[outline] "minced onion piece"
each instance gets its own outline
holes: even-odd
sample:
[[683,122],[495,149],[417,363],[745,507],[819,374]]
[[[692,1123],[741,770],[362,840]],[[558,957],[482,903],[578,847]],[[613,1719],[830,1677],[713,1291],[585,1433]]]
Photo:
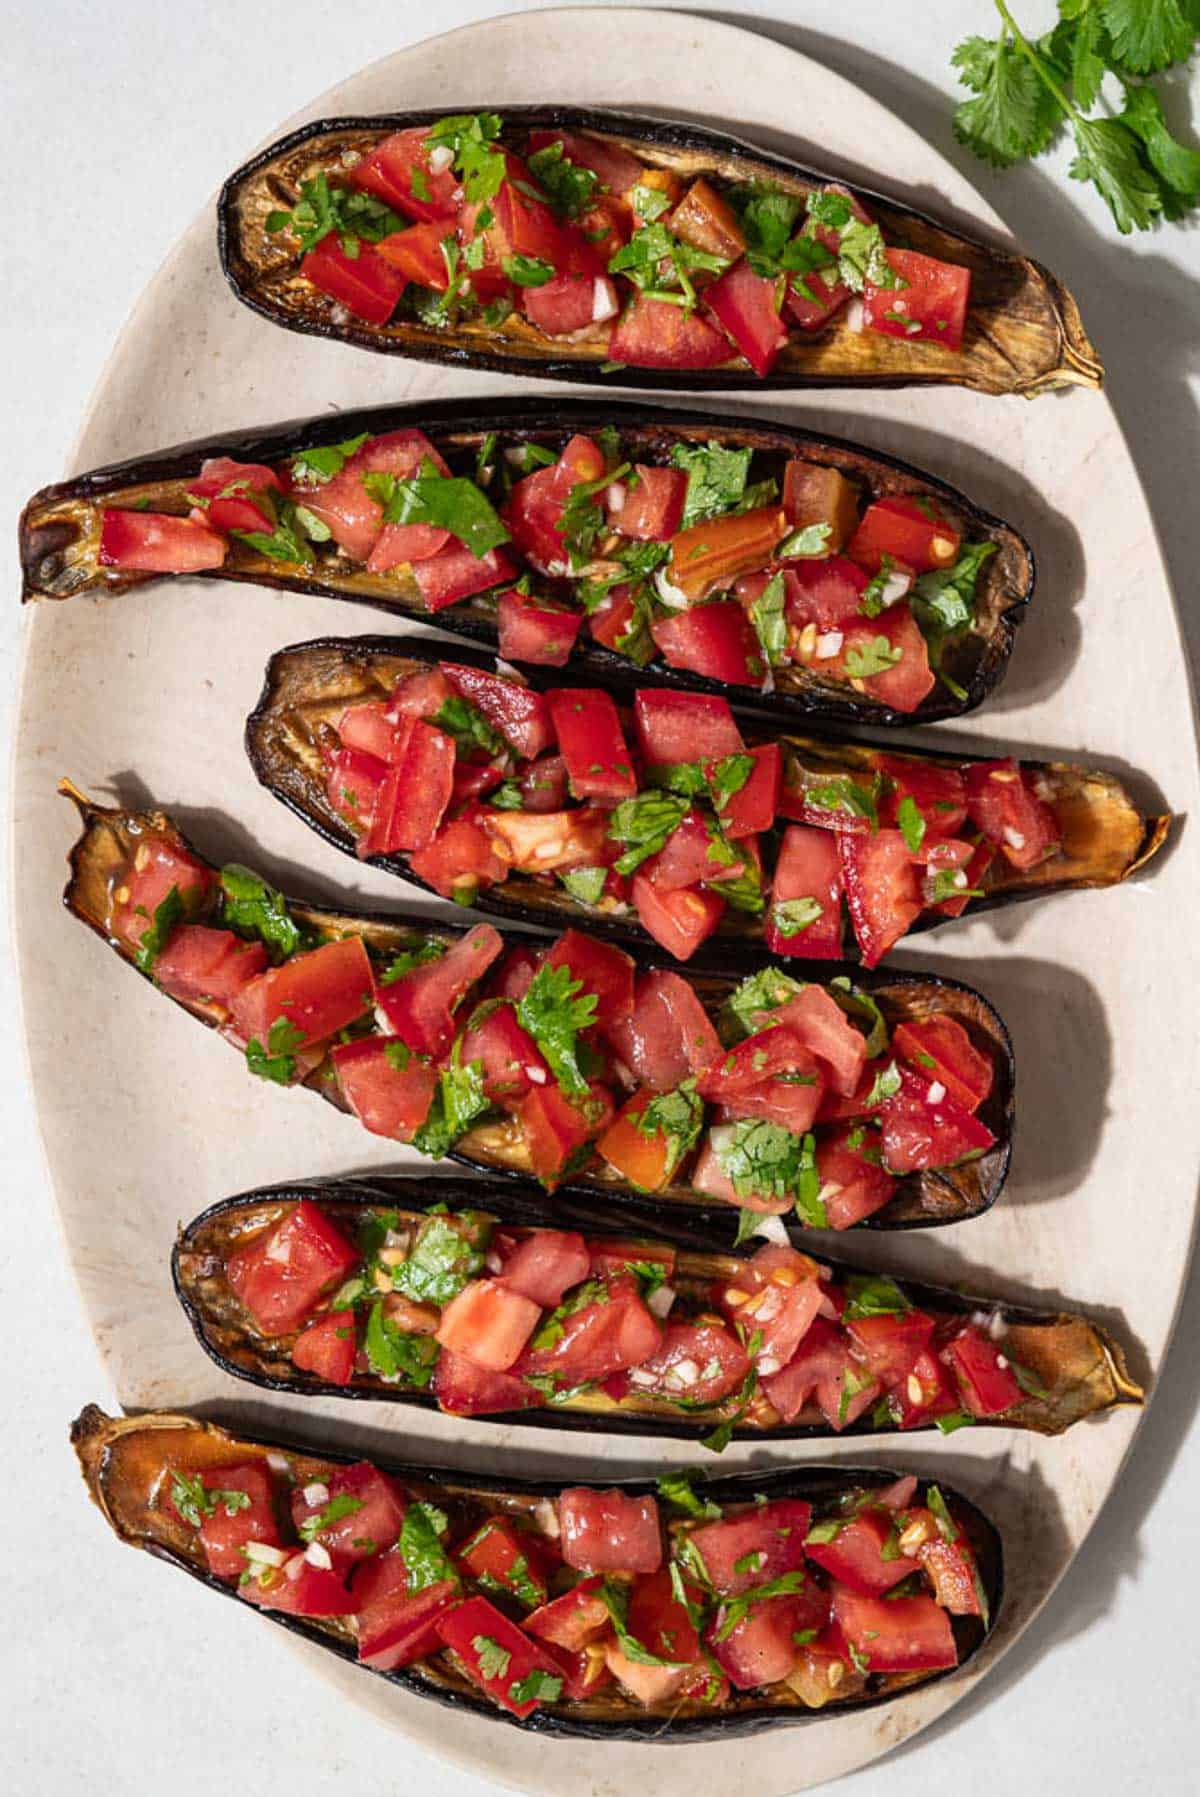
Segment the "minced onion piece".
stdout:
[[318,1541],[314,1540],[305,1549],[304,1558],[309,1564],[322,1570],[332,1571],[332,1560],[328,1549]]
[[880,607],[886,608],[907,595],[913,584],[913,577],[910,573],[893,569],[887,573],[879,598]]
[[676,1291],[670,1286],[664,1283],[646,1299],[647,1308],[658,1318],[663,1319],[668,1315],[676,1297]]
[[273,1472],[281,1476],[290,1476],[291,1470],[291,1465],[287,1456],[277,1451],[269,1451],[266,1456],[267,1462]]
[[656,590],[663,603],[674,609],[686,609],[690,603],[688,596],[667,579],[665,569],[659,567],[654,576]]
[[438,144],[430,151],[428,160],[430,171],[436,175],[448,169],[454,160],[454,150],[449,144]]
[[777,1356],[765,1355],[758,1358],[756,1362],[756,1369],[760,1375],[769,1376],[779,1371],[781,1364]]
[[623,509],[627,498],[627,490],[625,484],[620,481],[614,481],[606,490],[605,496],[607,508],[611,512],[619,514]]
[[657,1375],[643,1367],[632,1369],[628,1376],[631,1385],[642,1387],[652,1386],[656,1383]]
[[928,1103],[935,1105],[940,1104],[947,1097],[946,1085],[939,1081],[934,1081],[930,1086],[928,1092]]
[[255,1564],[260,1564],[277,1568],[285,1565],[289,1558],[289,1551],[266,1543],[252,1541],[243,1545],[243,1552],[247,1560]]
[[616,315],[619,309],[614,285],[606,276],[595,277],[592,313],[592,323],[601,323]]
[[1005,826],[1003,833],[1005,843],[1015,851],[1021,851],[1025,845],[1025,836],[1010,826]]
[[857,334],[862,332],[865,322],[863,302],[861,298],[855,297],[850,300],[846,308],[845,321],[847,329]]
[[672,1366],[666,1374],[666,1383],[682,1388],[690,1387],[699,1381],[700,1369],[693,1359],[684,1359]]
[[535,1506],[534,1517],[540,1531],[552,1539],[557,1539],[561,1533],[556,1504],[550,1499],[540,1499]]
[[777,1245],[789,1246],[789,1239],[786,1228],[780,1215],[763,1215],[751,1233],[756,1236],[760,1236]]
[[815,659],[829,659],[837,655],[842,647],[845,633],[835,630],[818,635],[815,647]]
[[314,1481],[303,1488],[302,1494],[305,1504],[312,1508],[322,1508],[330,1502],[330,1494],[328,1486],[324,1483],[319,1481]]

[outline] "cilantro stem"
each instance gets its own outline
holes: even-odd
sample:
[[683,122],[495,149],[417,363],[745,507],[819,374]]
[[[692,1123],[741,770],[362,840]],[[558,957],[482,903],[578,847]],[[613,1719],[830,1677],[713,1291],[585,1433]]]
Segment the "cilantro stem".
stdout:
[[1018,26],[1004,0],[995,0],[996,9],[1010,32],[1016,46],[1029,62],[1040,81],[1054,97],[1065,114],[1078,124],[1085,121],[1065,91],[1052,76],[1043,60],[1039,57]]

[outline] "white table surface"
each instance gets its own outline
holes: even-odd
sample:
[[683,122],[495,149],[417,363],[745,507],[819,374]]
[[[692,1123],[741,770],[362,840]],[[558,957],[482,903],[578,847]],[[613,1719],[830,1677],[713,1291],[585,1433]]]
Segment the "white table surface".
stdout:
[[[0,1780],[10,1797],[57,1797],[86,1783],[118,1797],[204,1797],[220,1786],[314,1797],[420,1782],[428,1797],[477,1797],[496,1788],[430,1760],[358,1714],[350,1718],[265,1627],[113,1543],[83,1499],[65,1431],[85,1400],[112,1401],[63,1260],[15,1028],[11,967],[1,956],[0,977],[0,1189],[8,1231],[0,1273],[4,1448],[0,1481]],[[0,279],[5,395],[0,432],[0,484],[10,531],[24,496],[59,473],[85,401],[131,306],[181,228],[203,206],[220,177],[291,112],[342,74],[425,35],[501,11],[533,10],[510,0],[352,0],[211,0],[193,8],[149,0],[6,0],[0,11],[0,116],[5,121],[6,227]],[[845,1783],[859,1797],[923,1797],[977,1780],[994,1797],[1073,1788],[1168,1797],[1200,1787],[1194,1692],[1200,1676],[1200,1633],[1196,1628],[1200,1461],[1200,1276],[1194,1271],[1172,1354],[1124,1481],[1046,1612],[981,1689],[925,1736]],[[1084,297],[1086,320],[1107,358],[1110,390],[1152,499],[1197,663],[1200,648],[1195,569],[1200,566],[1200,232],[1172,227],[1131,243],[1117,238],[1100,199],[1064,178],[1068,154],[996,180],[952,141],[950,48],[967,31],[994,33],[997,20],[986,0],[811,0],[800,6],[731,4],[701,7],[779,37],[859,82],[970,172],[1027,246]],[[0,628],[0,722],[6,741],[22,635],[11,573]],[[1021,0],[1015,11],[1039,32],[1052,21],[1050,0]],[[1188,83],[1177,82],[1171,100],[1178,125],[1188,117]]]

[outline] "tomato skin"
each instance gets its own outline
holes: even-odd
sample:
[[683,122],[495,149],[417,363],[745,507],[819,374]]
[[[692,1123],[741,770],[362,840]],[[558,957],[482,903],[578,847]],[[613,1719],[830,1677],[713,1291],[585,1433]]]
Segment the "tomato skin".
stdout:
[[615,702],[607,690],[563,688],[548,693],[548,707],[561,752],[566,761],[571,791],[575,797],[616,802],[636,795],[637,789],[630,752],[623,735]]
[[918,1552],[919,1562],[934,1586],[934,1598],[940,1607],[952,1614],[980,1616],[984,1614],[977,1568],[973,1553],[962,1537],[953,1544],[939,1538],[923,1543]]
[[797,1661],[798,1649],[793,1637],[804,1628],[814,1605],[820,1606],[823,1596],[815,1592],[812,1601],[803,1593],[770,1597],[757,1602],[725,1638],[720,1639],[720,1624],[714,1619],[706,1632],[706,1642],[733,1686],[739,1690],[749,1690],[780,1681],[788,1676]]
[[[752,1362],[731,1330],[712,1323],[668,1322],[659,1351],[635,1368],[630,1390],[642,1395],[661,1395],[703,1405],[715,1404],[742,1388]],[[693,1369],[700,1369],[697,1377],[689,1376]]]
[[583,622],[583,614],[520,594],[514,589],[501,594],[498,612],[498,653],[507,661],[561,667],[569,660]]
[[383,855],[405,850],[421,850],[430,844],[449,805],[453,790],[456,750],[452,737],[419,719],[409,720],[409,732],[399,763],[390,770],[378,794],[364,848],[365,856]]
[[754,763],[754,768],[744,785],[727,800],[721,810],[720,815],[725,834],[732,842],[770,829],[777,815],[782,778],[782,749],[778,743],[771,743],[747,750]]
[[765,671],[755,631],[739,604],[717,600],[653,622],[650,635],[668,664],[727,684],[760,686]]
[[[450,167],[435,172],[430,166],[427,144],[428,127],[415,127],[390,134],[348,171],[348,179],[355,186],[365,190],[417,221],[449,220],[454,217],[457,202],[458,180]],[[422,176],[421,192],[429,198],[420,197],[413,191],[412,174],[416,168]]]
[[1021,1389],[1010,1367],[1001,1363],[1005,1358],[999,1348],[974,1325],[968,1325],[943,1347],[942,1358],[953,1370],[966,1406],[974,1416],[988,1416],[1002,1413],[1021,1401]]
[[558,1497],[561,1548],[566,1564],[586,1573],[623,1572],[649,1574],[657,1572],[662,1564],[662,1535],[657,1503],[653,1496],[629,1496],[618,1489],[600,1490],[590,1487],[565,1488]]
[[208,502],[199,508],[206,523],[213,531],[227,533],[235,530],[272,532],[277,521],[273,496],[282,490],[276,471],[262,464],[244,464],[227,457],[208,458],[202,463],[199,477],[187,483],[189,496]]
[[541,1306],[495,1279],[483,1278],[469,1282],[444,1308],[436,1337],[440,1345],[490,1372],[504,1372],[514,1365],[540,1318]]
[[150,573],[191,573],[219,568],[224,564],[229,546],[225,538],[202,522],[173,515],[106,507],[102,510],[101,535],[97,559],[100,566]]
[[693,605],[714,592],[731,585],[737,577],[768,562],[775,547],[788,531],[787,515],[779,505],[770,505],[693,524],[673,536],[666,577]]
[[437,1625],[442,1616],[462,1599],[458,1581],[445,1579],[412,1594],[407,1591],[407,1569],[398,1551],[394,1549],[360,1566],[353,1580],[353,1590],[360,1603],[357,1624],[359,1662],[381,1672],[397,1669],[436,1652],[441,1643]]
[[514,678],[486,672],[470,665],[443,661],[439,667],[452,688],[477,707],[522,759],[532,760],[553,746],[554,736],[545,696]]
[[704,304],[757,375],[767,375],[788,341],[788,332],[780,314],[781,285],[778,278],[756,275],[743,257],[704,289]]
[[532,1550],[539,1538],[519,1529],[505,1516],[492,1516],[457,1550],[455,1558],[469,1578],[502,1587],[526,1610],[531,1608],[530,1597],[536,1593],[533,1610],[545,1604],[547,1592],[538,1557]]
[[179,842],[166,835],[148,834],[143,836],[134,852],[132,865],[126,869],[113,895],[115,904],[111,930],[116,937],[136,947],[153,924],[158,907],[169,897],[172,888],[176,889],[183,903],[185,917],[194,917],[205,909],[213,892],[216,875]]
[[715,931],[726,908],[726,901],[714,892],[705,889],[689,888],[675,892],[660,892],[648,876],[640,872],[633,876],[632,889],[633,901],[640,920],[656,941],[680,961],[687,961],[700,945]]
[[747,1037],[731,1049],[703,1075],[698,1086],[700,1096],[714,1103],[734,1106],[737,1100],[774,1081],[782,1074],[796,1073],[813,1079],[811,1107],[814,1114],[819,1101],[821,1081],[816,1069],[814,1057],[791,1029],[782,1024]]
[[516,1114],[529,1154],[531,1172],[542,1184],[551,1189],[560,1181],[573,1156],[604,1131],[613,1113],[612,1099],[606,1088],[592,1081],[588,1096],[576,1104],[555,1085],[532,1088],[516,1107]]
[[688,475],[681,469],[635,464],[633,474],[637,476],[636,486],[631,480],[625,489],[623,502],[617,510],[609,499],[608,522],[623,536],[634,540],[666,542],[678,532],[681,524],[688,484]]
[[281,1568],[265,1568],[246,1583],[238,1585],[238,1595],[246,1601],[263,1608],[303,1617],[323,1618],[356,1614],[359,1600],[348,1590],[339,1574],[311,1565],[299,1551]]
[[571,928],[562,933],[545,958],[550,967],[566,966],[574,979],[582,982],[584,990],[597,996],[596,1024],[604,1033],[616,1027],[633,1013],[635,965],[631,956],[613,945]]
[[616,316],[619,306],[615,285],[606,275],[587,272],[564,271],[541,286],[521,289],[521,308],[530,323],[548,336],[569,335]]
[[811,1505],[799,1499],[778,1499],[703,1525],[689,1531],[688,1539],[699,1554],[716,1591],[725,1596],[735,1596],[804,1566],[805,1540],[811,1521]]
[[[779,849],[772,888],[771,903],[765,925],[765,945],[772,954],[815,959],[840,959],[843,933],[842,906],[843,882],[837,835],[831,830],[791,823],[785,831]],[[802,898],[812,898],[823,907],[816,921],[790,934],[785,933],[780,920],[779,905]]]
[[886,335],[936,343],[953,352],[961,350],[970,295],[971,274],[967,268],[904,249],[889,248],[884,252],[894,272],[908,284],[901,290],[878,288],[867,282],[863,296],[863,320],[866,327]]
[[350,706],[341,714],[336,727],[343,748],[355,753],[362,753],[386,767],[401,763],[411,730],[412,719],[408,715],[392,716],[388,705],[383,700]]
[[247,942],[230,931],[186,924],[178,925],[153,964],[154,979],[161,989],[182,1002],[208,1001],[228,1011],[243,988],[266,969],[268,962],[266,947],[260,942]]
[[233,1024],[248,1039],[256,1039],[267,1048],[272,1026],[282,1018],[300,1037],[298,1048],[321,1042],[357,1020],[374,1002],[374,976],[362,939],[354,935],[302,953],[262,974],[242,989],[232,1005]]
[[1039,864],[1061,845],[1061,832],[1052,809],[1034,792],[1027,776],[1016,760],[1011,759],[972,763],[966,770],[967,808],[973,822],[1011,865],[1023,870]]
[[925,497],[895,495],[874,501],[868,506],[849,544],[847,555],[872,574],[879,572],[884,555],[917,574],[951,566],[957,559],[962,540],[960,531],[938,512],[935,502]]
[[477,1060],[482,1063],[484,1091],[491,1101],[511,1110],[536,1085],[543,1086],[552,1079],[548,1066],[533,1038],[518,1024],[513,1004],[503,1002],[469,1027],[463,1039],[462,1059],[465,1065]]
[[429,612],[437,612],[463,599],[496,586],[516,576],[517,570],[512,558],[502,549],[491,549],[481,558],[476,557],[470,550],[453,542],[436,556],[413,565],[412,573],[425,607]]
[[949,1618],[931,1597],[885,1598],[864,1596],[837,1585],[832,1588],[832,1614],[849,1642],[873,1672],[933,1671],[954,1666],[959,1662]]
[[242,1550],[247,1543],[256,1541],[271,1546],[280,1546],[280,1537],[274,1502],[274,1486],[270,1469],[263,1460],[251,1460],[241,1464],[205,1469],[199,1475],[206,1491],[238,1491],[250,1497],[249,1507],[236,1509],[232,1517],[219,1499],[212,1515],[203,1517],[198,1533],[209,1570],[217,1577],[226,1580],[237,1580],[248,1565]]
[[846,1095],[856,1092],[866,1058],[866,1040],[849,1020],[828,991],[820,985],[810,984],[773,1014],[779,1026],[791,1029],[799,1039],[829,1070],[829,1081],[834,1091]]
[[918,879],[905,839],[899,830],[882,829],[870,834],[837,833],[836,838],[847,905],[864,966],[874,968],[907,931],[923,909]]
[[[527,1717],[540,1706],[541,1699],[517,1700],[511,1690],[535,1671],[543,1671],[553,1676],[558,1674],[558,1665],[536,1642],[484,1597],[475,1596],[443,1613],[437,1625],[440,1640],[453,1651],[473,1681],[494,1701],[519,1718]],[[485,1640],[496,1645],[507,1657],[502,1674],[485,1674],[480,1662],[480,1650],[473,1644],[478,1640]]]
[[640,1083],[655,1092],[671,1091],[690,1075],[701,1073],[718,1059],[721,1049],[714,1027],[691,986],[678,974],[655,969],[637,976],[632,1014],[609,1029],[609,1036],[622,1061]]
[[590,1269],[590,1255],[584,1237],[578,1233],[538,1228],[523,1238],[503,1262],[500,1277],[505,1285],[547,1309],[556,1307],[570,1288],[586,1279]]
[[498,1373],[481,1368],[465,1357],[443,1348],[434,1369],[430,1388],[442,1410],[451,1415],[493,1414],[540,1406],[545,1401],[536,1389],[508,1372]]
[[336,1046],[330,1054],[341,1091],[356,1118],[369,1132],[388,1139],[409,1142],[428,1116],[438,1084],[438,1068],[409,1054],[401,1038],[368,1037]]
[[354,259],[346,256],[336,236],[332,232],[303,256],[300,265],[300,274],[320,291],[360,319],[380,326],[388,323],[405,286],[405,277],[387,262],[372,245],[360,241],[358,254]]
[[650,766],[717,760],[745,751],[745,745],[728,702],[721,697],[644,687],[636,693],[634,703],[635,728],[640,756]]
[[925,1019],[899,1024],[893,1033],[893,1047],[901,1059],[944,1086],[953,1100],[972,1113],[987,1099],[994,1082],[994,1067],[990,1059],[975,1048],[963,1026],[955,1018],[934,1016]]
[[452,1045],[456,1031],[454,1008],[503,951],[503,939],[491,925],[479,924],[438,959],[413,967],[395,981],[379,986],[378,1003],[396,1034],[412,1049],[441,1061]]
[[830,1229],[839,1230],[851,1227],[882,1208],[894,1195],[895,1181],[890,1170],[867,1159],[849,1143],[858,1132],[848,1127],[817,1140],[816,1159],[822,1186],[831,1185],[840,1188],[824,1198]]
[[357,1250],[314,1204],[303,1199],[268,1233],[233,1251],[225,1265],[226,1281],[264,1335],[279,1336],[293,1332],[320,1300],[340,1285],[360,1260]]
[[325,1383],[340,1385],[349,1385],[353,1378],[357,1350],[355,1326],[352,1312],[332,1311],[317,1318],[302,1330],[291,1350],[291,1359],[295,1366]]
[[[852,1591],[868,1596],[882,1596],[911,1573],[912,1565],[895,1544],[893,1519],[890,1514],[873,1507],[864,1509],[847,1521],[834,1540],[825,1543],[809,1542],[804,1549],[808,1558],[828,1572],[835,1581]],[[892,1558],[883,1558],[890,1541],[892,1545]]]
[[901,1089],[882,1106],[881,1149],[885,1168],[890,1172],[904,1174],[923,1169],[952,1166],[989,1150],[997,1139],[986,1126],[947,1095],[945,1086],[907,1067],[901,1073]]
[[875,759],[876,766],[893,784],[893,790],[885,794],[880,809],[881,823],[895,825],[898,806],[905,797],[911,798],[921,816],[927,837],[952,838],[957,836],[967,816],[966,787],[963,774],[956,768],[921,762],[901,755],[879,754]]
[[679,307],[638,294],[630,302],[613,326],[609,342],[610,359],[632,366],[687,369],[711,368],[732,360],[728,341],[722,332],[696,312],[686,313]]
[[584,1577],[573,1589],[543,1605],[526,1618],[524,1625],[528,1632],[569,1652],[578,1652],[609,1629],[610,1621],[609,1613],[601,1595],[604,1579],[599,1576]]
[[934,1328],[934,1318],[915,1309],[899,1315],[883,1315],[852,1318],[844,1324],[857,1355],[867,1369],[888,1388],[906,1379],[921,1355],[929,1350]]

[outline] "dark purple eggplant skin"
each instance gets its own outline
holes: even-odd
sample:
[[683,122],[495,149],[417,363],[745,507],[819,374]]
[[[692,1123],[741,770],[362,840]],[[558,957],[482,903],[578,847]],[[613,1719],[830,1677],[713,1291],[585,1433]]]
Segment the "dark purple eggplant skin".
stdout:
[[[66,552],[79,535],[78,527],[60,517],[39,522],[39,515],[72,500],[94,505],[125,489],[192,477],[207,456],[226,455],[245,462],[278,462],[307,447],[336,443],[363,432],[376,435],[404,428],[422,428],[438,447],[495,432],[516,440],[549,440],[561,448],[570,436],[611,424],[623,431],[749,442],[766,452],[823,455],[869,478],[873,469],[879,490],[921,491],[967,518],[975,539],[990,538],[1000,546],[980,577],[993,612],[987,633],[969,633],[948,657],[947,667],[967,695],[960,700],[940,681],[915,711],[903,714],[844,683],[765,695],[671,667],[657,659],[647,670],[589,638],[580,641],[565,667],[555,671],[563,684],[593,681],[628,694],[651,678],[658,685],[725,696],[765,717],[906,728],[966,714],[981,705],[1006,673],[1018,626],[1034,594],[1036,574],[1034,551],[1017,527],[983,509],[954,487],[892,455],[792,426],[727,415],[678,411],[606,399],[580,400],[543,396],[509,400],[486,398],[368,409],[213,436],[100,468],[42,489],[25,506],[18,529],[24,599],[63,599],[77,592],[114,593],[167,576],[93,568],[75,585],[65,578]],[[188,579],[223,579],[313,594],[373,608],[494,647],[499,639],[496,614],[468,599],[432,614],[416,601],[355,590],[293,571],[247,551],[245,564],[189,575]],[[989,572],[1003,561],[1009,573]]]
[[[1084,330],[1075,299],[1042,263],[976,237],[886,194],[851,183],[893,246],[912,248],[971,268],[972,288],[965,348],[932,370],[901,365],[893,372],[855,370],[856,338],[841,325],[844,368],[792,366],[787,353],[766,377],[757,376],[730,346],[730,364],[698,371],[642,368],[608,363],[600,353],[579,359],[550,339],[512,341],[499,334],[457,342],[454,333],[411,327],[401,337],[353,317],[333,318],[329,301],[316,294],[309,315],[292,313],[258,291],[261,277],[242,241],[240,204],[259,171],[325,137],[360,136],[434,124],[445,112],[426,109],[382,115],[341,117],[312,121],[266,147],[227,177],[217,204],[217,237],[222,270],[238,299],[274,325],[386,354],[414,357],[452,367],[537,378],[679,392],[777,392],[816,387],[898,387],[935,384],[962,385],[984,392],[1035,394],[1062,385],[1101,386],[1104,366]],[[746,162],[739,178],[813,188],[841,178],[695,123],[619,111],[550,106],[507,106],[500,109],[508,136],[543,128],[616,137],[696,173],[721,172],[731,157]],[[291,194],[276,175],[268,178],[271,205],[290,206]],[[800,356],[835,335],[828,331],[796,339]],[[980,347],[978,366],[972,359],[972,320]]]
[[[452,1687],[434,1685],[407,1669],[372,1674],[414,1694],[529,1733],[547,1736],[673,1744],[726,1739],[754,1734],[766,1728],[853,1714],[900,1699],[909,1690],[924,1689],[958,1673],[994,1631],[1004,1598],[1004,1552],[999,1529],[975,1503],[941,1479],[937,1486],[972,1542],[988,1603],[989,1619],[951,1617],[960,1663],[955,1667],[880,1689],[889,1675],[870,1675],[868,1693],[818,1711],[782,1709],[753,1694],[733,1694],[718,1714],[669,1718],[623,1710],[614,1721],[587,1719],[547,1706],[523,1720],[503,1711],[464,1680]],[[765,1471],[745,1471],[703,1481],[705,1495],[720,1505],[748,1504],[760,1495],[768,1500],[797,1498],[809,1501],[818,1515],[832,1509],[839,1495],[852,1489],[882,1490],[905,1474],[892,1468],[805,1464]],[[92,1404],[71,1424],[70,1441],[79,1456],[89,1494],[99,1503],[96,1486],[104,1471],[90,1464],[112,1421]],[[461,1491],[473,1476],[469,1473],[392,1461],[371,1454],[371,1463],[400,1481]],[[359,1665],[352,1645],[326,1633],[310,1620],[262,1609],[257,1613],[301,1638],[334,1653],[350,1665]],[[132,1542],[232,1601],[240,1601],[234,1588],[161,1542]],[[298,1449],[335,1463],[350,1464],[364,1456],[272,1436],[230,1431],[241,1441],[283,1452]],[[533,1499],[555,1498],[565,1483],[505,1477],[501,1480],[479,1475],[481,1488]],[[615,1479],[610,1485],[630,1496],[658,1495],[653,1480]],[[924,1502],[929,1482],[918,1484],[917,1501]]]
[[[485,1180],[421,1173],[307,1180],[252,1190],[214,1203],[180,1231],[171,1254],[173,1288],[202,1349],[223,1373],[270,1392],[353,1401],[388,1401],[438,1413],[437,1399],[424,1392],[332,1384],[298,1369],[287,1378],[250,1370],[226,1354],[213,1342],[203,1307],[189,1288],[182,1264],[207,1226],[245,1205],[308,1200],[322,1205],[338,1222],[338,1206],[420,1211],[441,1207],[483,1210],[505,1225],[577,1231],[589,1238],[629,1236],[594,1197],[588,1202],[574,1195],[548,1197],[531,1183],[501,1187]],[[714,1421],[664,1416],[575,1413],[547,1408],[480,1414],[471,1421],[523,1427],[695,1441],[710,1432]],[[903,1278],[900,1287],[917,1308],[967,1317],[981,1310],[997,1310],[1008,1324],[1036,1327],[1061,1323],[1065,1315]],[[851,1435],[866,1437],[912,1435],[937,1428],[932,1421],[910,1430],[878,1429],[866,1413],[838,1433],[822,1422],[781,1424],[768,1430],[735,1426],[732,1440],[766,1445],[780,1441],[839,1440]],[[729,1255],[728,1234],[702,1221],[664,1219],[654,1238],[681,1251]],[[1145,1395],[1128,1374],[1121,1346],[1103,1330],[1091,1325],[1111,1378],[1107,1403],[1141,1403]],[[840,1279],[868,1270],[822,1252],[816,1257]],[[1050,1430],[1039,1420],[1037,1400],[1028,1398],[1030,1417],[1015,1424],[1007,1420],[998,1425],[1058,1433],[1067,1423]]]
[[[268,665],[260,698],[246,721],[244,740],[248,759],[259,782],[325,842],[358,861],[355,833],[312,803],[300,769],[280,768],[272,746],[272,725],[281,684],[291,660],[315,651],[366,665],[374,656],[395,656],[426,662],[432,667],[449,660],[493,673],[497,658],[473,648],[451,648],[439,641],[413,635],[402,637],[318,638],[277,651]],[[559,888],[545,886],[541,900],[529,896],[535,882],[528,880],[518,895],[508,882],[478,890],[470,907],[480,914],[553,930],[571,925],[635,948],[652,946],[652,939],[635,916],[613,916],[579,904]],[[1113,884],[1113,877],[1039,882],[1035,873],[1025,882],[990,892],[967,907],[969,916],[1061,891]],[[1141,836],[1119,879],[1126,879],[1141,870],[1160,849],[1171,829],[1171,815],[1141,815]],[[765,954],[759,920],[731,910],[722,918],[715,939],[723,946],[731,942],[754,944]],[[405,855],[370,856],[370,863],[438,897],[442,896],[416,873]],[[528,685],[543,692],[563,685],[563,670],[530,666],[521,670]],[[939,766],[961,768],[965,755],[943,750],[905,746],[903,752]],[[762,737],[765,719],[758,709],[734,702],[733,709],[749,740]],[[865,739],[838,738],[810,727],[804,734],[836,750],[839,743],[876,750],[880,745]],[[957,921],[924,910],[906,933],[909,937]],[[1097,775],[1113,793],[1132,803],[1112,776]],[[858,960],[858,946],[852,939],[843,945],[846,960]],[[811,967],[817,978],[824,963],[808,963],[795,956],[799,968]],[[1025,767],[1050,769],[1058,764],[1024,760]],[[700,960],[715,953],[710,944],[700,950]],[[621,687],[619,697],[633,696]]]

